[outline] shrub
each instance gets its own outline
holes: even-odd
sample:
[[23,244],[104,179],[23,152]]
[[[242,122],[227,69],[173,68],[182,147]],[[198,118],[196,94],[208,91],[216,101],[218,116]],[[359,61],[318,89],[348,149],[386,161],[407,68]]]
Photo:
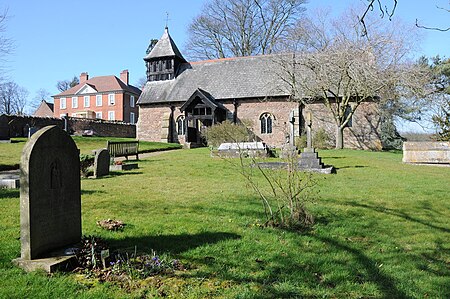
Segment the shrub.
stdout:
[[330,143],[331,145],[332,140],[329,135],[325,130],[324,128],[320,128],[315,134],[312,141],[313,143],[313,147],[321,149],[325,149],[330,148]]
[[92,169],[91,169],[94,164],[94,161],[95,159],[93,155],[81,154],[80,155],[80,173],[82,177],[87,177],[92,173]]
[[205,130],[204,135],[209,146],[216,147],[223,143],[230,142],[246,142],[255,140],[255,134],[251,131],[249,122],[244,121],[241,123],[235,124],[229,121],[225,121],[221,123],[210,127]]

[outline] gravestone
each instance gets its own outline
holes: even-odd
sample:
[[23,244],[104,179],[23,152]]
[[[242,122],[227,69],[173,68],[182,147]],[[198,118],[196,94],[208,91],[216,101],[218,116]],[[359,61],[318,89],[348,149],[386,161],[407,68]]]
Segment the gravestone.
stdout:
[[307,142],[307,146],[300,155],[300,160],[299,158],[298,164],[299,168],[306,171],[310,171],[328,174],[334,172],[334,167],[327,167],[322,163],[321,159],[318,154],[312,146],[312,113],[307,111],[305,126],[306,124]]
[[100,149],[95,151],[94,168],[94,176],[95,178],[107,175],[109,174],[110,164],[110,157],[109,153],[107,149]]
[[8,122],[8,120],[5,115],[4,117],[3,114],[0,118],[0,143],[9,143],[10,141],[10,132]]
[[70,255],[71,247],[81,240],[81,207],[80,174],[79,151],[71,137],[57,126],[47,126],[34,134],[25,145],[21,158],[20,175],[20,215],[21,237],[21,257],[13,261],[18,265],[28,271],[43,269],[50,272],[67,264],[75,255]]

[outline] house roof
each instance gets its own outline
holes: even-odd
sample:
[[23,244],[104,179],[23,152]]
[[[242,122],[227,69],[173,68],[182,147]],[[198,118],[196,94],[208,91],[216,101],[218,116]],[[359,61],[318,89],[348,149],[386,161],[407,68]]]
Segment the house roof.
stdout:
[[140,94],[141,90],[138,88],[131,85],[128,85],[114,75],[108,76],[102,76],[94,77],[84,82],[80,83],[73,87],[65,91],[53,96],[54,97],[66,96],[75,95],[79,91],[86,85],[88,85],[93,88],[99,93],[103,92],[120,91],[127,91],[134,94]]
[[145,60],[151,60],[152,58],[167,57],[175,56],[179,57],[182,61],[186,61],[183,57],[181,53],[172,39],[168,31],[168,28],[166,27],[162,36],[151,51],[144,59]]
[[247,98],[259,98],[281,96],[289,96],[291,93],[289,88],[280,75],[281,68],[277,60],[277,55],[260,55],[262,56],[240,57],[201,61],[182,64],[175,79],[162,81],[151,81],[147,82],[138,101],[138,104],[145,104],[175,102],[182,102],[187,101],[196,90],[199,89],[208,92],[215,100]]

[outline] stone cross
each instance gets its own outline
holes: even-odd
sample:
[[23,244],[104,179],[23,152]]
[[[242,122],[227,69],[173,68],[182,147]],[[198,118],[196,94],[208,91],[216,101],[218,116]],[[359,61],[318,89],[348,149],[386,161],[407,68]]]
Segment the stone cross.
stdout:
[[312,133],[311,129],[312,123],[312,113],[308,111],[306,114],[306,118],[307,142],[307,148],[310,149],[312,148]]
[[[70,258],[55,252],[61,249],[67,248],[81,240],[81,204],[79,151],[71,137],[57,126],[47,126],[34,134],[25,145],[21,158],[20,175],[20,216],[21,238],[21,258],[14,260],[16,264],[27,270],[43,269],[49,272],[53,272],[54,266]],[[55,259],[55,255],[60,257]]]

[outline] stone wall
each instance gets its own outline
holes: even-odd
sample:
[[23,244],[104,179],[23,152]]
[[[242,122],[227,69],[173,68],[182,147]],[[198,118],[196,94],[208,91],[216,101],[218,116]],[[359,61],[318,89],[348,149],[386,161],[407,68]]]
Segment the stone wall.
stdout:
[[[256,99],[240,99],[237,104],[237,119],[241,121],[249,121],[252,125],[252,129],[257,137],[257,141],[262,141],[271,146],[279,147],[284,144],[290,132],[290,116],[295,111],[301,111],[304,119],[308,111],[312,112],[313,117],[312,122],[313,136],[320,128],[324,128],[330,138],[330,146],[334,146],[335,142],[336,130],[334,122],[331,114],[323,103],[318,103],[310,104],[305,107],[301,108],[299,104],[285,99],[260,100]],[[379,127],[379,117],[376,103],[362,103],[357,109],[353,117],[352,127],[344,129],[344,147],[348,148],[367,149],[381,149],[381,141],[378,133]],[[140,108],[137,135],[139,140],[156,141],[162,141],[163,125],[162,121],[165,113],[173,113],[173,123],[172,130],[175,142],[184,143],[184,136],[177,136],[175,122],[177,118],[181,113],[179,109],[183,103],[175,103],[173,112],[168,104],[149,105],[141,105]],[[260,116],[265,113],[270,113],[273,117],[273,132],[270,134],[261,134],[260,121]],[[231,120],[235,111],[235,106],[232,101],[221,102],[227,110],[227,119]],[[302,129],[300,120],[297,118],[294,124],[294,136],[300,136]]]
[[[68,117],[68,131],[72,134],[81,136],[84,130],[92,130],[95,136],[114,137],[123,137],[136,138],[136,126],[131,124],[101,120],[85,119]],[[0,128],[2,124],[9,128],[9,137],[27,137],[28,135],[29,128],[34,128],[38,129],[50,125],[56,125],[64,129],[64,120],[58,118],[26,116],[8,115],[0,115]]]
[[403,142],[403,162],[408,163],[413,163],[438,164],[450,164],[450,142]]

